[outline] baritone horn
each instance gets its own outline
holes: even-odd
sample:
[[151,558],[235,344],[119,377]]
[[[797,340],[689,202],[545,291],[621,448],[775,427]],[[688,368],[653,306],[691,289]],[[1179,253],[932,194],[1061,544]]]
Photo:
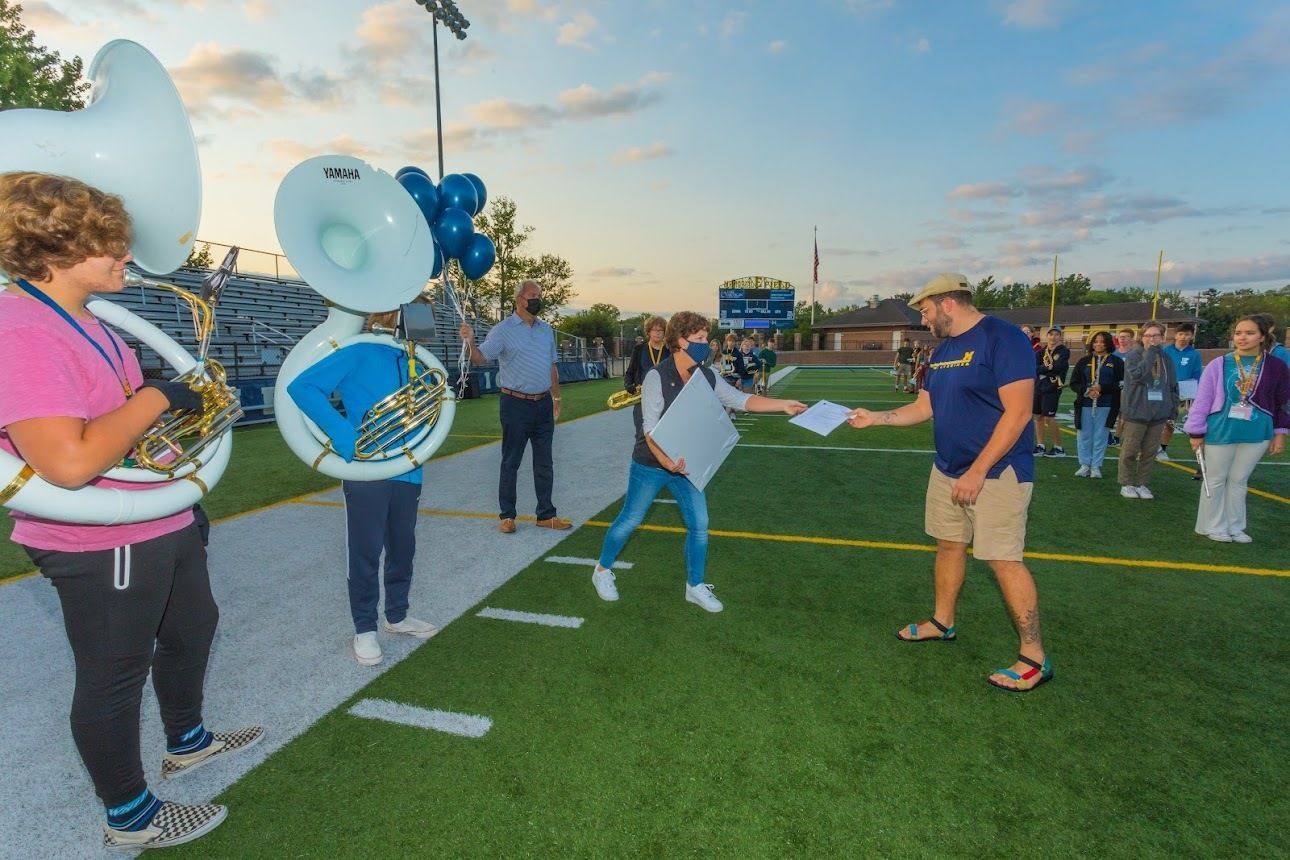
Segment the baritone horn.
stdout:
[[[129,40],[114,40],[98,51],[86,75],[93,83],[86,108],[72,112],[26,109],[0,112],[0,134],[8,143],[0,152],[0,172],[27,171],[69,176],[120,198],[134,223],[130,249],[137,265],[149,272],[170,272],[184,264],[193,246],[201,211],[201,176],[195,139],[180,95],[161,63],[143,47]],[[236,393],[228,388],[222,367],[205,357],[213,324],[213,301],[196,297],[181,288],[127,273],[127,284],[165,288],[190,307],[202,346],[197,358],[156,326],[119,305],[97,297],[85,304],[91,314],[149,346],[202,396],[207,413],[200,417],[178,413],[149,432],[133,457],[101,474],[101,478],[156,487],[127,491],[95,482],[76,489],[61,488],[43,480],[21,459],[0,451],[0,504],[33,516],[73,523],[107,525],[147,521],[175,514],[197,503],[222,477],[232,452],[231,426],[241,415]]]

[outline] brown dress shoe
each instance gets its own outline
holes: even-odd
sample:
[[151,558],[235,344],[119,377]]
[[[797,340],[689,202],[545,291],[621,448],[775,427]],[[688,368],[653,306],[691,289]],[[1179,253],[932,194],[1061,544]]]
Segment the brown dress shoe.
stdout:
[[549,528],[559,530],[568,530],[573,526],[570,520],[558,517],[551,517],[553,518],[536,521],[536,526],[544,528]]
[[514,518],[502,518],[499,523],[499,532],[506,534],[516,533],[516,523]]

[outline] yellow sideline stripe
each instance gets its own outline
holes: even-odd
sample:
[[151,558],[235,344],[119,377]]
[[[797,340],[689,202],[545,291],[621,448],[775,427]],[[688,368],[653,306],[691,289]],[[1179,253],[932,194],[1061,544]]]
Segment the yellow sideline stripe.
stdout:
[[[1290,499],[1271,492],[1265,491],[1252,487],[1247,487],[1247,492],[1251,494],[1284,504],[1290,505]],[[1170,461],[1157,461],[1157,463],[1179,470],[1190,475],[1195,475],[1198,470],[1181,464]],[[1060,427],[1062,431],[1076,437],[1077,435],[1076,431],[1065,427]]]
[[[1206,564],[1202,563],[1160,561],[1091,556],[1084,556],[1039,552],[1025,552],[1025,558],[1114,566],[1254,575],[1280,577],[1290,577],[1290,570],[1270,569]],[[782,535],[716,530],[708,530],[710,536],[792,543],[801,543],[874,549],[887,549],[935,553],[936,546],[924,545],[793,535]],[[642,524],[638,529],[647,531],[684,534],[687,530],[683,527]],[[587,521],[584,525],[608,528],[612,523],[600,521]]]

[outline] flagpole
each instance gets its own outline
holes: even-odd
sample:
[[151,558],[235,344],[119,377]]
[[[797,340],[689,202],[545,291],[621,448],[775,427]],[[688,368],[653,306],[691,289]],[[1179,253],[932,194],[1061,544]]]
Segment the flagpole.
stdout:
[[1050,306],[1049,328],[1054,327],[1055,313],[1055,309],[1057,282],[1057,276],[1058,258],[1055,254],[1053,268],[1053,277]]
[[1157,272],[1152,307],[1152,320],[1157,319],[1157,310],[1160,287],[1161,273],[1163,258],[1163,250],[1159,252]]
[[818,281],[818,226],[813,227],[814,235],[814,252],[813,275],[813,281],[811,299],[811,325],[813,328],[815,321],[816,288]]

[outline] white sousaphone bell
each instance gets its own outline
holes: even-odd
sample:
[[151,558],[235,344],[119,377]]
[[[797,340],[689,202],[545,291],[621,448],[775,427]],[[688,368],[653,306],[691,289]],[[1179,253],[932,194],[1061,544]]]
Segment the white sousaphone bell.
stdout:
[[[90,64],[88,76],[93,82],[87,107],[75,112],[23,109],[0,112],[0,137],[8,142],[0,154],[0,172],[29,171],[70,176],[121,198],[133,222],[132,252],[138,265],[149,272],[167,273],[184,264],[195,241],[201,207],[201,176],[195,139],[180,95],[161,63],[142,46],[124,39],[105,44]],[[204,423],[202,459],[180,455],[168,468],[115,466],[100,477],[124,482],[158,484],[155,488],[137,491],[90,485],[71,490],[44,482],[24,461],[0,450],[0,504],[34,516],[86,524],[112,524],[144,521],[174,514],[198,502],[221,478],[232,452],[231,425],[241,413],[218,365],[193,356],[160,329],[120,306],[96,297],[86,304],[89,312],[150,346],[201,393],[207,406],[219,404],[220,424]],[[179,288],[147,280],[127,272],[127,283],[162,287],[205,309],[208,330],[212,308]],[[169,448],[170,439],[153,440]]]
[[[280,367],[274,394],[274,413],[285,442],[300,459],[321,473],[342,480],[383,480],[403,474],[427,461],[444,441],[450,430],[456,407],[442,363],[423,347],[401,343],[386,333],[362,332],[367,315],[396,309],[420,295],[434,266],[434,246],[427,222],[415,202],[392,176],[350,156],[328,155],[308,159],[292,169],[282,181],[275,200],[275,226],[282,250],[302,278],[329,302],[328,317],[293,348]],[[361,425],[357,457],[350,463],[335,454],[326,435],[300,411],[286,389],[302,371],[333,352],[365,341],[406,349],[419,365],[418,374],[409,384],[374,407]]]

